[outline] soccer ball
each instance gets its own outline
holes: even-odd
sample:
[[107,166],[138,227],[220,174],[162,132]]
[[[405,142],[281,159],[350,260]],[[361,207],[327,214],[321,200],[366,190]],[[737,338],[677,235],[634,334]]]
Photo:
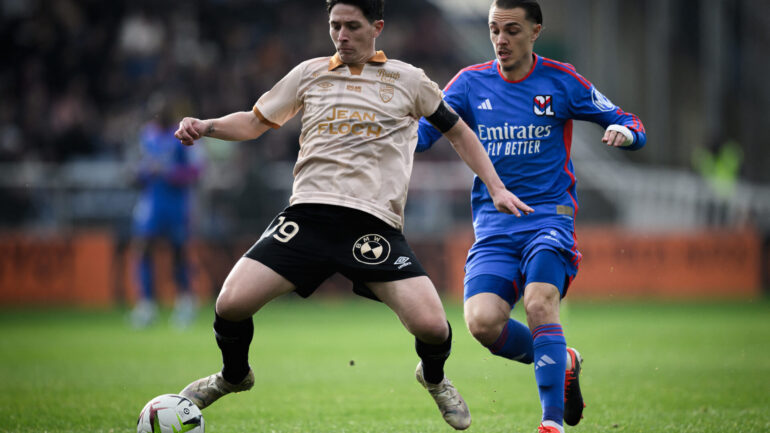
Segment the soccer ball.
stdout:
[[171,394],[164,394],[156,397],[152,399],[145,405],[140,414],[137,424],[137,433],[180,433],[184,432],[199,433],[204,433],[204,420],[198,407],[188,399],[179,395]]

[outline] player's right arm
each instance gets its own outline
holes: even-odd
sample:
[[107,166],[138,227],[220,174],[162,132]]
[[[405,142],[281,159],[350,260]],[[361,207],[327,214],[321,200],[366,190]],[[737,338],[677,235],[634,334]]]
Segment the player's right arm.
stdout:
[[[440,127],[439,128],[461,158],[484,183],[489,192],[495,207],[498,211],[520,217],[522,213],[527,215],[535,211],[506,188],[496,171],[487,153],[475,134],[461,118],[457,117],[454,125],[448,129]],[[434,114],[429,120],[436,117]]]
[[534,211],[506,188],[496,171],[486,151],[475,134],[460,117],[456,112],[450,108],[446,102],[442,100],[434,113],[424,118],[446,137],[460,157],[485,184],[496,209],[501,212],[521,216],[521,213],[528,214]]
[[186,117],[181,121],[178,129],[175,133],[175,137],[181,141],[184,145],[192,145],[194,141],[204,136],[231,141],[242,141],[256,139],[271,127],[264,122],[252,111],[245,111],[232,113],[222,117],[214,119],[201,120],[196,118]]

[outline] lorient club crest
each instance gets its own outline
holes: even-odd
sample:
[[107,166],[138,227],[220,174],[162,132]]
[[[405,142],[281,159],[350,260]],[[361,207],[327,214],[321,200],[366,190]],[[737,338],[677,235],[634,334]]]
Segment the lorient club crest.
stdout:
[[538,95],[534,97],[534,104],[533,108],[536,115],[541,116],[555,116],[552,106],[552,95]]
[[386,84],[380,84],[379,91],[379,95],[381,99],[384,103],[388,103],[393,98],[395,90],[393,86]]
[[355,259],[361,263],[373,265],[383,263],[389,256],[391,248],[389,242],[383,237],[377,234],[369,234],[359,238],[354,244],[352,253]]

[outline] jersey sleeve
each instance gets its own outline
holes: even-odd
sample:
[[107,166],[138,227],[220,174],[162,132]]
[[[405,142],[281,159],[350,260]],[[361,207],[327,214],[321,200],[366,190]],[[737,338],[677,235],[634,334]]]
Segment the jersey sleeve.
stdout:
[[296,115],[303,105],[299,90],[304,70],[304,63],[294,68],[267,92],[263,94],[255,104],[252,111],[264,122],[274,128],[278,128]]
[[572,87],[571,98],[572,114],[575,119],[589,121],[600,125],[604,128],[614,124],[625,126],[631,131],[634,136],[633,143],[629,146],[620,148],[626,150],[636,150],[642,148],[646,142],[646,134],[644,126],[637,115],[626,112],[616,105],[605,96],[592,84],[585,79],[579,84]]
[[[447,85],[443,91],[443,100],[467,123],[469,124],[465,102],[467,93],[465,90],[467,82],[460,71]],[[425,152],[443,135],[424,117],[419,120],[418,137],[416,152]]]
[[418,135],[418,142],[415,151],[418,152],[423,152],[429,149],[443,134],[437,129],[424,117],[419,120]]
[[424,71],[420,70],[417,88],[415,89],[414,108],[414,115],[417,117],[422,117],[429,116],[436,111],[442,98],[442,94],[440,89],[437,84],[428,78]]

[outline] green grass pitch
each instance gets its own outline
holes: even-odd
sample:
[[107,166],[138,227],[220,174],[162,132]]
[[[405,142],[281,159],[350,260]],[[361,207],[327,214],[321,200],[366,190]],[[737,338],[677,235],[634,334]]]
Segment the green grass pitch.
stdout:
[[[567,432],[770,432],[770,305],[768,301],[699,304],[623,303],[565,303],[563,318],[568,344],[577,347],[586,358],[581,382],[587,405],[583,422]],[[274,302],[255,316],[255,335],[249,358],[258,380],[253,391],[227,396],[203,412],[209,432],[451,432],[426,392],[416,382],[412,373],[418,360],[413,349],[413,340],[386,306],[365,300],[311,300],[288,299]],[[181,332],[162,321],[152,329],[137,332],[127,327],[125,311],[26,310],[0,309],[0,432],[133,432],[140,409],[151,397],[177,392],[192,380],[218,370],[221,362],[211,329],[213,310],[208,305],[192,328]],[[455,331],[454,348],[446,370],[469,404],[474,420],[470,432],[535,432],[541,414],[532,368],[492,356],[473,340],[463,325],[461,307],[452,303],[446,307]]]

